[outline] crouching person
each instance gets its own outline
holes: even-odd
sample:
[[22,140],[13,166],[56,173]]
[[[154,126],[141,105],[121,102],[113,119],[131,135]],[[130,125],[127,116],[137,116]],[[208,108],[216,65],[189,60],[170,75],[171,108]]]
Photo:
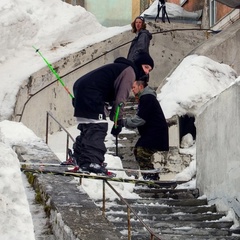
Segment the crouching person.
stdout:
[[[142,80],[138,81],[134,81],[133,85],[132,90],[136,98],[139,100],[137,113],[134,117],[130,118],[123,119],[122,124],[124,127],[131,129],[137,128],[140,136],[135,146],[134,151],[135,158],[138,163],[141,170],[150,170],[155,168],[152,162],[152,157],[155,152],[160,151],[169,151],[169,143],[168,126],[163,112],[159,102],[156,97],[156,92],[148,86],[148,77],[146,77]],[[146,173],[142,175],[145,180],[159,180],[159,173]]]

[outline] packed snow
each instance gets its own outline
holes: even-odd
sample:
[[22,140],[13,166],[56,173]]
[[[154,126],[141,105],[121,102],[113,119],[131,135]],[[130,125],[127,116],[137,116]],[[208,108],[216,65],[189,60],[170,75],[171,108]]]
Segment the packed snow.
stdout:
[[[22,82],[30,75],[43,67],[45,63],[36,55],[32,46],[40,47],[50,62],[56,61],[69,54],[80,50],[85,47],[130,29],[131,26],[107,28],[101,26],[93,15],[80,6],[72,6],[58,0],[0,0],[0,70],[1,80],[0,103],[0,209],[0,240],[35,240],[33,222],[30,214],[29,205],[23,183],[24,177],[20,170],[19,161],[14,149],[15,145],[30,147],[34,144],[43,146],[43,140],[39,138],[29,129],[21,123],[9,121],[13,110],[17,92]],[[166,84],[158,96],[167,119],[175,114],[182,115],[186,114],[196,116],[201,106],[211,98],[227,88],[237,80],[236,72],[227,65],[221,64],[202,56],[193,55],[185,58],[179,66],[167,80]],[[189,167],[179,174],[175,179],[190,179],[196,174],[195,145],[192,138],[187,136],[184,143],[186,147],[180,151],[191,154],[193,160]],[[98,199],[100,195],[98,183],[93,181],[85,181],[83,187],[92,198]],[[137,197],[132,191],[132,184],[114,184],[123,195],[129,197]],[[106,153],[106,161],[111,167],[114,162],[114,167],[122,167],[120,159]],[[62,161],[64,160],[61,144],[57,145],[52,144],[51,147]],[[106,139],[107,146],[114,145],[114,139],[109,132]],[[55,143],[54,138],[58,139],[58,144],[62,136],[59,132],[51,136],[50,142]],[[74,137],[78,134],[76,127],[71,127],[70,131]],[[187,187],[194,187],[196,181],[192,180]],[[109,130],[112,123],[109,122]],[[91,188],[87,187],[91,184]]]

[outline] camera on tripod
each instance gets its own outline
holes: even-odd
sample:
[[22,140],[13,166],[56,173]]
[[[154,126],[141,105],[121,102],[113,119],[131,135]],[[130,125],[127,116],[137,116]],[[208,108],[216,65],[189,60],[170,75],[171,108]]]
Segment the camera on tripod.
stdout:
[[158,7],[157,14],[155,20],[156,21],[158,17],[160,17],[159,15],[162,8],[162,22],[166,23],[165,22],[165,18],[167,18],[168,22],[170,23],[170,22],[166,9],[165,0],[158,0]]

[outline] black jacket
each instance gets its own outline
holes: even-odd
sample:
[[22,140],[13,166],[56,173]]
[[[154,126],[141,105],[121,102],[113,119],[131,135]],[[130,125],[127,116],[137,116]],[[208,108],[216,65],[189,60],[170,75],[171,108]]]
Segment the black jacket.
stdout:
[[139,146],[157,150],[162,151],[169,151],[169,139],[168,126],[163,112],[160,105],[159,101],[157,100],[155,91],[149,87],[146,87],[140,95],[137,113],[133,118],[128,118],[124,120],[125,127],[133,128],[137,127],[140,135],[135,147]]
[[[117,105],[121,102],[125,103],[128,97],[132,87],[136,75],[135,73],[136,69],[132,62],[122,57],[115,59],[114,63],[108,64],[98,68],[88,73],[80,78],[75,82],[73,87],[74,99],[74,117],[81,117],[93,119],[106,119],[105,108],[106,103],[113,103],[112,110],[110,115],[111,121],[113,119]],[[120,112],[119,119],[122,117],[122,109]]]

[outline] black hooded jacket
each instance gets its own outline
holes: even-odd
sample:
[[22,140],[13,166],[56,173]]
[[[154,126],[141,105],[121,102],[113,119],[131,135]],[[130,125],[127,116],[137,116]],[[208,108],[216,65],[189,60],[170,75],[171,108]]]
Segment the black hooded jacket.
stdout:
[[[106,119],[105,108],[106,103],[113,103],[112,109],[110,115],[110,119],[113,120],[116,108],[120,102],[125,103],[129,96],[133,83],[136,78],[136,74],[138,74],[138,70],[131,61],[127,60],[126,58],[120,57],[115,60],[114,63],[111,63],[98,68],[86,74],[80,78],[75,82],[73,87],[74,99],[74,117],[80,117],[94,119]],[[119,119],[121,119],[122,115],[122,110],[120,110]]]
[[138,128],[140,136],[136,144],[136,147],[140,146],[143,147],[157,150],[162,151],[169,151],[169,139],[168,126],[163,112],[159,102],[156,97],[156,93],[154,90],[147,86],[140,95],[139,98],[138,110],[135,116],[131,118],[125,118],[124,123],[125,127],[130,128]]

